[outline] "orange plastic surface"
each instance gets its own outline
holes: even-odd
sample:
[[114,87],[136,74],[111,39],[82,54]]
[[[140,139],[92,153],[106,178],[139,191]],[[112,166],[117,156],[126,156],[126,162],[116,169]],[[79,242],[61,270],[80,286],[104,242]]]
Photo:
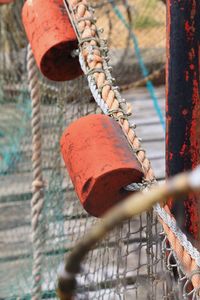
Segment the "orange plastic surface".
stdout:
[[23,7],[22,14],[22,18],[26,33],[34,54],[35,59],[39,68],[43,74],[45,76],[49,79],[56,81],[72,80],[82,74],[78,59],[78,57],[74,58],[71,55],[72,50],[76,49],[78,44],[77,39],[62,0],[27,0]]
[[94,216],[99,217],[115,204],[125,198],[129,193],[122,188],[133,182],[141,182],[143,177],[142,169],[124,135],[118,123],[109,117],[104,115],[91,115],[82,118],[76,121],[69,126],[64,133],[61,139],[61,151],[68,171],[78,196],[83,206],[88,213]]
[[0,0],[0,5],[4,4],[8,4],[14,2],[14,0]]

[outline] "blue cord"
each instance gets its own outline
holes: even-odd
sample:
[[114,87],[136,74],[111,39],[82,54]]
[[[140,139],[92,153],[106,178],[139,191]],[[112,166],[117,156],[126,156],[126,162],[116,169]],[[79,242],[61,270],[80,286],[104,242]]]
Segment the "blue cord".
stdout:
[[[117,17],[121,20],[124,25],[130,32],[134,47],[135,51],[135,54],[139,64],[143,77],[147,77],[149,74],[147,69],[144,63],[139,46],[137,38],[132,29],[131,31],[130,28],[128,24],[119,10],[112,0],[110,2]],[[154,107],[159,118],[159,119],[164,131],[165,131],[165,122],[160,105],[159,104],[158,99],[155,93],[155,89],[151,81],[149,80],[147,80],[146,86],[149,93],[153,102]]]
[[[26,127],[24,123],[21,123],[21,127],[19,127],[17,133],[16,131],[14,135],[9,136],[9,138],[6,146],[2,150],[0,153],[0,158],[1,156],[0,163],[0,175],[7,173],[8,170],[15,165],[18,160],[19,162],[20,156],[19,150],[21,145],[21,140],[25,134],[26,130]],[[31,114],[31,101],[26,97],[25,92],[23,92],[21,101],[16,106],[17,110],[22,112],[23,114],[23,122],[27,122],[30,118]],[[4,134],[2,131],[2,138]]]

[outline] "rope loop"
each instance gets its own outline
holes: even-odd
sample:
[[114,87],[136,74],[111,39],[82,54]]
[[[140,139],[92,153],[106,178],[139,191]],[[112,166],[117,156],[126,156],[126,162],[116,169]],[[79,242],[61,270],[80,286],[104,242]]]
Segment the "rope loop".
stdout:
[[93,24],[97,23],[96,22],[96,20],[91,17],[83,17],[79,19],[78,18],[77,23],[79,23],[83,21],[89,21]]
[[113,109],[108,111],[108,115],[113,117],[114,118],[115,118],[115,114],[122,113],[124,116],[124,113],[122,109],[118,108],[119,109]]
[[105,86],[109,86],[112,87],[112,83],[110,82],[106,82],[104,83],[100,86],[98,88],[98,92],[101,93],[102,93],[102,91]]
[[79,46],[82,47],[80,46],[86,42],[88,42],[95,41],[100,47],[100,42],[99,38],[94,37],[90,36],[92,37],[82,38],[79,40]]
[[98,73],[102,73],[106,72],[102,69],[104,68],[94,68],[87,71],[87,76],[94,75],[92,74]]
[[32,183],[32,188],[38,189],[42,189],[46,187],[46,185],[44,181],[40,180],[34,180]]

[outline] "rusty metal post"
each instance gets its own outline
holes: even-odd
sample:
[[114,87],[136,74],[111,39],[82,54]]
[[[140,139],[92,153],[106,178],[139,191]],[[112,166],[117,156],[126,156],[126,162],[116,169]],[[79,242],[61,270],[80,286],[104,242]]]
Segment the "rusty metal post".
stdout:
[[[200,107],[199,84],[200,50],[199,44],[200,38],[200,4],[199,0],[167,0],[167,72],[166,76],[167,80],[166,93],[167,91],[166,120],[167,127],[166,140],[166,166],[167,176],[172,176],[183,171],[192,169],[200,163]],[[187,235],[190,240],[200,249],[200,202],[197,196],[191,193],[183,202],[177,202],[170,198],[169,204],[174,215],[180,227]]]

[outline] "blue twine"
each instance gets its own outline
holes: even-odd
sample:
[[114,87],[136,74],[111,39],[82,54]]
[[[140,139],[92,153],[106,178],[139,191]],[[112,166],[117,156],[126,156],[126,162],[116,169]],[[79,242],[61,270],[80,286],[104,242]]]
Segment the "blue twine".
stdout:
[[[21,140],[25,134],[26,130],[26,126],[23,126],[23,123],[28,121],[29,118],[30,120],[31,112],[31,103],[30,99],[26,99],[24,96],[24,91],[22,95],[23,99],[15,106],[17,110],[22,112],[23,114],[23,120],[22,120],[20,128],[18,128],[17,132],[13,133],[13,135],[8,137],[8,141],[6,146],[1,150],[0,154],[1,158],[0,163],[0,174],[4,174],[19,161],[20,157],[20,152]],[[1,132],[2,136],[3,137],[7,133]]]
[[[138,61],[143,77],[147,77],[149,74],[142,57],[138,42],[137,38],[133,31],[128,24],[119,10],[113,1],[110,1],[110,2],[117,17],[121,20],[125,27],[129,30],[134,47],[136,57]],[[155,92],[155,89],[151,81],[149,80],[147,80],[146,86],[151,98],[152,99],[155,110],[159,118],[159,120],[162,126],[164,131],[165,131],[165,122],[160,105],[159,104],[158,99]]]

